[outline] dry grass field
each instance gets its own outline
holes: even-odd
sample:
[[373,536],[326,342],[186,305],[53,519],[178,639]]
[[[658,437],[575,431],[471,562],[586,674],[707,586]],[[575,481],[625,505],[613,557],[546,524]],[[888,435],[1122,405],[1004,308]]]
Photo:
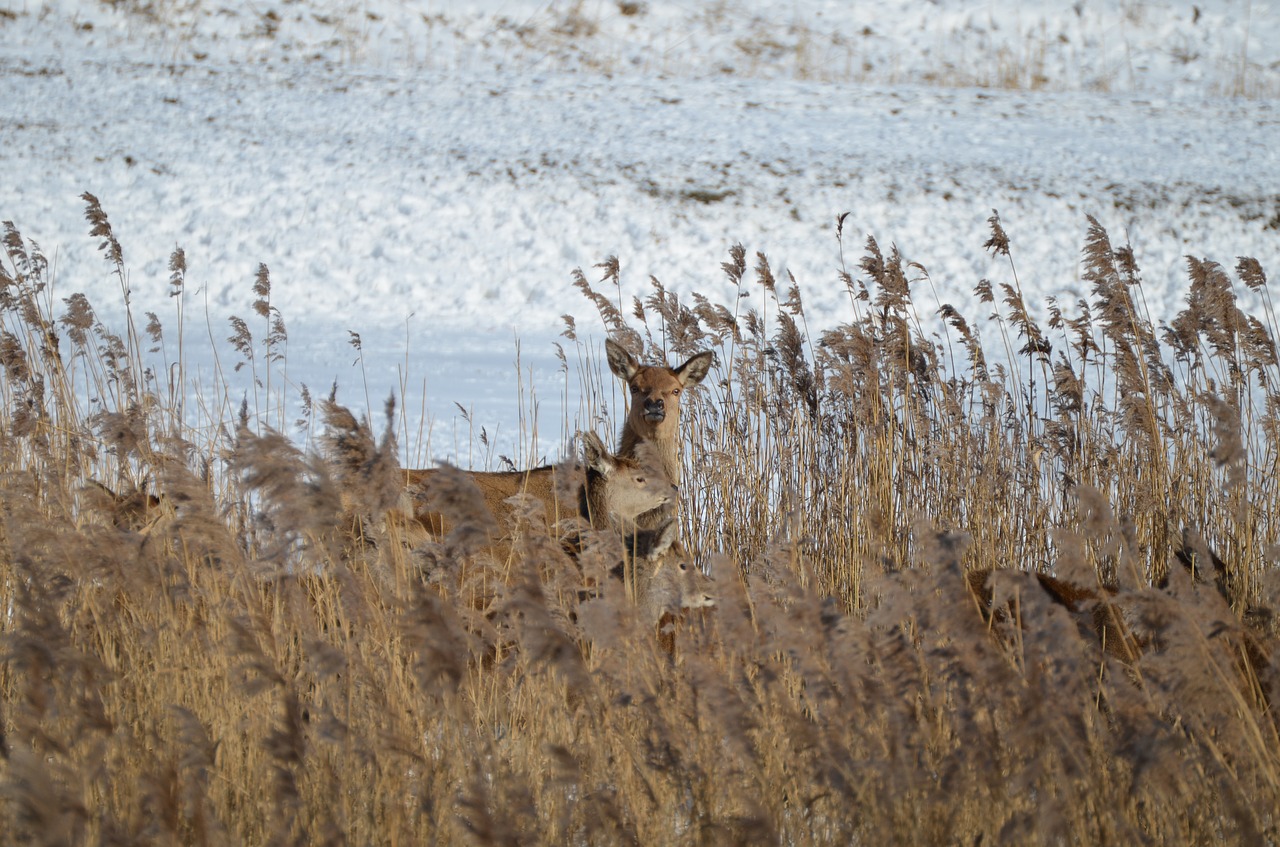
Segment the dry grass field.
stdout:
[[[395,519],[403,487],[394,421],[357,421],[335,400],[316,402],[316,449],[304,449],[213,391],[186,396],[183,357],[149,369],[162,322],[106,328],[83,298],[51,296],[48,262],[8,224],[0,290],[0,832],[9,844],[1255,844],[1280,842],[1280,745],[1275,718],[1280,383],[1276,317],[1259,263],[1188,260],[1187,308],[1166,328],[1148,319],[1135,257],[1090,221],[1083,245],[1088,302],[1044,304],[1043,324],[1024,303],[1010,244],[993,216],[987,247],[1009,261],[1007,280],[981,284],[972,303],[921,315],[912,296],[928,273],[868,241],[842,275],[851,300],[846,324],[808,327],[797,282],[774,277],[765,258],[732,249],[724,273],[766,309],[677,301],[658,285],[633,303],[617,298],[617,263],[605,262],[602,283],[576,279],[610,335],[653,361],[715,351],[712,373],[684,399],[683,540],[715,579],[716,605],[675,622],[674,639],[660,639],[610,568],[621,543],[607,531],[590,535],[575,559],[538,523],[535,504],[516,511],[512,559],[495,563],[483,553],[489,517],[462,476],[436,492],[453,528],[445,538],[423,537]],[[240,350],[272,380],[284,328],[264,269],[255,324],[270,330]],[[90,199],[89,226],[124,285],[126,272],[109,222]],[[183,308],[182,252],[172,258],[174,301]]]

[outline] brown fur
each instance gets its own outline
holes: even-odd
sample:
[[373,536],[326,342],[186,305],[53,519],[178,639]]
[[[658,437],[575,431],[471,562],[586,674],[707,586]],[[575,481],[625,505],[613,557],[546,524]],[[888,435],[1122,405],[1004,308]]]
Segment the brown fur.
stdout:
[[[1033,578],[1051,601],[1064,607],[1097,637],[1101,646],[1110,654],[1127,662],[1135,661],[1140,655],[1143,646],[1134,635],[1126,622],[1121,606],[1114,601],[1116,590],[1105,586],[1082,586],[1045,573],[1033,572],[1018,572]],[[985,617],[1004,615],[1007,611],[995,608],[989,577],[995,572],[992,568],[966,572],[966,582]],[[1017,618],[1017,609],[1007,610]]]
[[[530,495],[544,504],[548,529],[554,528],[563,518],[579,516],[596,529],[624,528],[634,522],[640,514],[661,508],[675,499],[675,490],[661,475],[648,470],[637,460],[612,455],[595,433],[582,433],[584,464],[573,468],[546,466],[515,472],[469,472],[469,476],[481,493],[486,508],[503,531],[509,526],[517,508],[510,499],[521,494]],[[413,497],[413,518],[433,535],[441,535],[449,530],[448,521],[420,497]],[[406,470],[406,489],[424,491],[437,469]],[[564,486],[557,476],[564,473],[581,474],[582,478]],[[566,490],[575,501],[573,508],[561,497]]]
[[160,498],[141,487],[136,488],[125,494],[120,494],[96,480],[90,479],[84,490],[87,499],[118,529],[137,531],[146,534],[161,516],[163,504]]
[[[1107,653],[1127,663],[1136,662],[1153,644],[1135,633],[1131,622],[1134,614],[1125,599],[1115,587],[1104,585],[1084,586],[1048,574],[1028,573],[1053,602],[1067,609],[1086,630],[1090,630]],[[1222,631],[1216,635],[1238,639],[1235,652],[1241,658],[1240,669],[1257,689],[1262,690],[1257,682],[1271,664],[1271,655],[1264,640],[1255,630],[1259,628],[1250,610],[1246,610],[1240,629],[1235,634]],[[1005,614],[1005,610],[995,608],[990,580],[993,569],[967,571],[966,581],[984,616],[988,618]],[[1219,558],[1209,550],[1206,556],[1214,566],[1216,589],[1225,595],[1222,579],[1227,569]],[[1184,566],[1194,581],[1202,582],[1190,556],[1183,547],[1175,552],[1176,560]],[[1156,588],[1168,588],[1168,575]]]
[[586,433],[582,435],[583,444],[585,480],[579,491],[579,515],[588,521],[593,529],[613,528],[621,532],[633,530],[638,516],[676,501],[676,487],[661,473],[659,468],[648,467],[640,460],[613,455],[595,433]]
[[657,530],[641,530],[627,536],[625,540],[629,555],[630,575],[621,566],[614,574],[629,577],[634,581],[636,599],[644,615],[655,623],[665,614],[678,613],[682,610],[709,607],[715,605],[711,579],[695,566],[690,555],[678,538],[678,526],[673,520]]

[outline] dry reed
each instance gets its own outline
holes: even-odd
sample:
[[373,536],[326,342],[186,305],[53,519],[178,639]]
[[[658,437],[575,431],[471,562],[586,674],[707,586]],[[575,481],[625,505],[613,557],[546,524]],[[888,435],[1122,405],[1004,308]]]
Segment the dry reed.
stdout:
[[[0,825],[9,843],[838,843],[1274,843],[1280,836],[1280,741],[1269,705],[1276,696],[1277,409],[1276,326],[1262,266],[1242,258],[1235,275],[1264,304],[1261,318],[1248,314],[1229,271],[1207,260],[1189,260],[1188,308],[1160,329],[1145,311],[1135,257],[1089,220],[1084,265],[1092,300],[1069,309],[1050,302],[1043,325],[1026,303],[1010,257],[1008,281],[980,282],[976,296],[995,324],[947,307],[922,315],[913,295],[928,273],[868,239],[856,269],[841,272],[852,312],[842,325],[810,329],[797,281],[776,279],[766,258],[735,247],[723,268],[742,296],[726,307],[696,295],[686,304],[658,284],[628,312],[577,275],[608,328],[652,360],[715,350],[719,365],[684,401],[683,540],[716,576],[716,605],[678,622],[671,653],[610,571],[618,559],[616,533],[589,535],[576,561],[517,508],[516,566],[502,571],[476,552],[493,521],[447,472],[439,484],[458,527],[450,537],[406,544],[384,520],[397,496],[394,413],[381,436],[329,398],[321,450],[302,449],[223,396],[192,404],[145,369],[133,323],[119,338],[78,294],[55,316],[42,254],[6,223],[0,292]],[[244,323],[239,354],[265,386],[288,352],[264,267],[255,280],[268,333],[258,348]],[[97,199],[88,198],[90,225],[124,284],[124,256]],[[1138,650],[1118,657],[1097,618],[1113,606]],[[1003,259],[1014,253],[997,215],[987,246]],[[986,571],[987,597],[970,592],[970,571]],[[179,301],[186,258],[171,262]]]

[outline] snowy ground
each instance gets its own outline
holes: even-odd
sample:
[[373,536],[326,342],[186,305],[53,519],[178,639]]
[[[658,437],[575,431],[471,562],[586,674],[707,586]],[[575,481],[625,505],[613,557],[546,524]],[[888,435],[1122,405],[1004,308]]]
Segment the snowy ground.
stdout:
[[[888,2],[871,5],[802,0],[745,2],[333,2],[229,3],[0,0],[0,213],[56,261],[58,297],[84,290],[102,316],[118,314],[121,294],[83,220],[82,192],[98,195],[125,250],[135,314],[153,310],[170,322],[167,258],[177,245],[187,251],[190,319],[222,341],[232,314],[251,320],[253,273],[265,262],[289,333],[288,377],[322,394],[336,378],[341,399],[360,407],[403,392],[411,415],[435,427],[428,455],[477,461],[453,435],[468,432],[452,404],[461,403],[510,456],[520,427],[515,345],[539,390],[541,453],[559,452],[564,384],[552,345],[568,312],[598,344],[601,330],[569,276],[615,254],[622,260],[625,296],[644,295],[651,273],[675,291],[731,299],[718,266],[736,241],[796,275],[815,331],[846,317],[833,220],[845,211],[846,254],[854,262],[868,233],[926,267],[941,298],[976,317],[971,290],[978,279],[1009,280],[1008,266],[983,252],[987,216],[999,209],[1028,299],[1083,297],[1077,263],[1088,213],[1136,250],[1151,310],[1161,319],[1179,308],[1187,253],[1233,265],[1237,256],[1254,255],[1275,278],[1280,265],[1280,6],[1265,2],[1145,3]],[[348,331],[361,334],[362,362],[348,343]]]

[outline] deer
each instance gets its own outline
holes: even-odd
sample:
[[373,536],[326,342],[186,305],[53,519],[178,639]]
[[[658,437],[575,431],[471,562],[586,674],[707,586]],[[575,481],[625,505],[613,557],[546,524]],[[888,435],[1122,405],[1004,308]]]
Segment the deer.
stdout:
[[693,563],[678,538],[678,523],[672,518],[655,530],[639,530],[623,538],[628,560],[611,571],[614,576],[623,578],[625,582],[630,578],[641,614],[646,621],[662,629],[686,610],[713,607],[716,601],[711,589],[711,578]]
[[133,531],[147,534],[160,517],[163,502],[161,498],[146,491],[145,486],[134,487],[126,493],[119,493],[98,481],[90,478],[83,490],[89,500],[93,502],[116,529]]
[[[707,376],[714,356],[710,350],[698,353],[676,368],[660,365],[641,365],[634,356],[613,339],[607,339],[605,343],[607,361],[612,372],[628,386],[630,393],[629,409],[622,431],[617,452],[618,457],[636,458],[646,445],[654,451],[668,480],[674,485],[679,486],[682,474],[680,456],[680,403],[682,391],[700,383]],[[674,503],[641,516],[637,523],[642,527],[653,529],[659,527],[677,511]]]
[[[599,596],[602,591],[616,591],[620,588],[636,609],[637,622],[652,629],[664,651],[673,655],[676,630],[681,620],[694,610],[704,610],[717,605],[712,579],[695,565],[679,541],[678,521],[669,517],[658,529],[636,529],[614,540],[613,545],[595,549],[603,558],[592,557],[601,579],[615,587],[597,583],[578,593],[580,602]],[[589,575],[589,583],[595,579]]]
[[[1269,609],[1248,605],[1242,618],[1234,618],[1226,583],[1227,566],[1197,533],[1184,529],[1182,541],[1174,545],[1172,560],[1181,567],[1172,567],[1148,589],[1124,591],[1109,584],[1082,584],[1045,573],[1010,570],[1012,574],[1041,589],[1050,602],[1066,609],[1085,633],[1091,631],[1102,651],[1126,665],[1136,665],[1147,652],[1160,649],[1160,634],[1151,630],[1150,621],[1159,622],[1171,607],[1165,603],[1177,582],[1182,584],[1182,603],[1195,603],[1211,622],[1205,637],[1224,641],[1248,687],[1264,700],[1268,697],[1266,681],[1273,680]],[[978,569],[965,573],[967,586],[985,620],[1016,612],[1016,608],[997,608],[991,578],[999,569]],[[1187,589],[1199,586],[1213,589],[1193,596]]]
[[[1111,586],[1083,585],[1041,572],[1011,569],[1007,572],[1026,580],[1029,587],[1033,582],[1047,597],[1049,601],[1067,610],[1085,630],[1091,630],[1102,648],[1110,655],[1126,663],[1132,663],[1140,657],[1143,646],[1133,633],[1127,620],[1127,612],[1116,600],[1118,590]],[[966,584],[984,618],[989,620],[1007,613],[994,602],[995,593],[990,580],[1000,569],[983,568],[966,572]]]

